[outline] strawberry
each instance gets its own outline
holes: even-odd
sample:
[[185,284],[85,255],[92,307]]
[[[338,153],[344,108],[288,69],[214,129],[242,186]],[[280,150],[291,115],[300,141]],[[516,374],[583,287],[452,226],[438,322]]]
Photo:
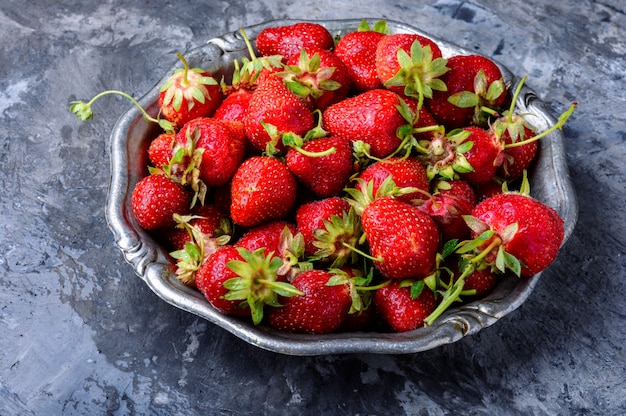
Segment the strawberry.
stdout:
[[354,143],[363,142],[370,148],[369,153],[376,158],[383,158],[394,152],[400,144],[401,140],[396,133],[399,127],[407,123],[397,107],[400,103],[400,97],[391,91],[380,89],[367,91],[354,97],[349,97],[344,100],[329,107],[323,112],[322,123],[323,128],[328,131],[330,135],[347,139]]
[[445,179],[462,179],[476,186],[492,181],[497,170],[496,161],[501,151],[497,139],[490,132],[482,128],[474,126],[469,126],[462,129],[453,130],[446,136],[438,134],[425,144],[426,153],[420,156],[427,169],[427,173],[430,179],[437,177]]
[[467,182],[460,180],[455,180],[438,183],[439,189],[429,198],[425,199],[423,203],[417,207],[432,217],[439,228],[443,242],[455,239],[463,239],[469,237],[470,230],[462,216],[470,214],[476,204],[476,197],[472,188]]
[[486,240],[479,246],[480,253],[477,258],[482,259],[502,272],[509,269],[522,276],[530,276],[539,272],[547,267],[556,257],[564,238],[563,221],[554,209],[529,196],[523,194],[507,192],[489,198],[481,202],[476,206],[467,220],[472,232],[473,237],[483,236]]
[[438,122],[450,130],[467,126],[471,124],[486,127],[488,113],[482,112],[485,107],[495,110],[499,109],[506,98],[506,87],[502,78],[502,74],[498,66],[490,59],[481,55],[455,55],[447,59],[448,71],[439,78],[448,88],[444,91],[434,91],[431,99],[427,101],[427,107]]
[[179,214],[183,215],[188,213],[190,208],[190,196],[187,190],[181,185],[165,175],[161,174],[151,174],[141,179],[134,187],[131,197],[131,204],[133,213],[139,224],[143,228],[147,230],[155,230],[175,226],[174,214]]
[[[289,148],[286,157],[286,164],[293,174],[314,194],[321,197],[329,197],[339,194],[349,181],[350,177],[353,173],[353,166],[352,147],[349,140],[337,137],[326,137],[305,142],[300,149]],[[319,156],[331,149],[335,149],[332,153]]]
[[330,197],[301,204],[296,213],[296,223],[303,236],[305,244],[305,253],[318,259],[328,260],[332,262],[331,267],[339,267],[348,262],[354,263],[356,253],[349,247],[356,247],[362,233],[360,224],[349,203],[344,198],[336,197]]
[[376,50],[378,43],[382,37],[389,33],[389,29],[384,21],[377,22],[372,29],[367,22],[363,21],[355,31],[347,33],[338,41],[334,49],[335,55],[341,59],[348,69],[350,76],[351,90],[358,94],[373,89],[379,89],[383,87],[377,72],[375,60]]
[[359,175],[362,180],[361,184],[368,184],[371,180],[373,186],[372,191],[375,196],[384,181],[391,176],[396,186],[402,188],[413,187],[424,192],[417,191],[408,193],[397,196],[398,200],[409,203],[414,200],[422,200],[425,198],[424,193],[429,191],[429,180],[424,166],[416,158],[404,158],[393,157],[373,163],[363,170]]
[[172,156],[172,151],[175,138],[175,133],[161,133],[154,139],[150,143],[148,150],[148,156],[152,166],[160,169],[168,165]]
[[304,295],[285,298],[281,298],[282,307],[272,308],[269,312],[269,323],[271,327],[282,331],[300,333],[313,333],[317,334],[330,333],[338,330],[349,312],[352,301],[348,284],[336,285],[328,285],[333,274],[323,270],[309,270],[297,276],[292,285]]
[[177,70],[169,77],[161,87],[158,99],[158,103],[162,116],[166,119],[180,127],[194,118],[212,116],[222,99],[222,93],[218,83],[211,74],[199,68],[190,69],[188,63],[182,55],[176,54],[183,63],[184,67]]
[[404,332],[413,330],[423,325],[426,318],[435,308],[436,302],[433,292],[425,286],[418,294],[412,289],[414,285],[412,281],[408,281],[397,280],[388,285],[377,290],[374,296],[374,301],[377,313],[382,320],[386,327],[395,332]]
[[439,78],[449,70],[438,45],[433,40],[418,34],[397,33],[387,35],[381,38],[377,46],[375,62],[379,78],[385,87],[395,92],[404,94],[419,99],[419,107],[423,106],[424,98],[431,98],[434,91],[446,89],[445,85]]
[[214,205],[206,204],[202,206],[194,208],[190,213],[190,215],[184,216],[177,215],[177,224],[174,228],[164,231],[164,237],[169,247],[174,250],[183,250],[187,244],[199,238],[203,240],[204,251],[208,256],[217,244],[215,239],[221,236],[229,234],[231,230],[229,218],[219,209]]
[[490,293],[498,282],[499,274],[487,267],[480,269],[474,269],[469,275],[465,277],[465,281],[461,295],[467,298],[480,298],[485,296]]
[[288,214],[294,204],[296,197],[296,180],[285,164],[277,159],[267,156],[254,156],[242,162],[231,181],[231,200],[230,213],[233,221],[237,224],[247,227],[251,227],[270,220],[282,219]]
[[306,105],[286,86],[281,78],[274,75],[267,77],[252,94],[244,122],[246,136],[255,148],[270,154],[280,153],[285,150],[281,139],[285,133],[292,133],[299,136],[303,136],[314,127],[315,121],[312,113]]
[[240,247],[238,248],[229,245],[220,248],[210,256],[200,267],[196,273],[196,285],[201,292],[214,308],[225,314],[240,316],[250,316],[255,324],[261,323],[266,305],[278,307],[278,294],[284,298],[301,295],[301,292],[288,283],[278,281],[276,272],[282,263],[277,257],[265,256],[263,248],[252,252]]
[[196,166],[185,166],[186,172],[191,168],[198,169],[199,178],[209,187],[221,186],[227,183],[231,179],[242,160],[246,149],[246,141],[241,130],[232,127],[231,123],[218,120],[214,118],[203,117],[194,119],[184,125],[175,137],[179,149],[186,148],[191,159],[196,156],[196,152],[201,152]]
[[226,96],[219,107],[216,110],[213,117],[220,120],[233,122],[234,123],[240,123],[242,129],[243,127],[252,93],[251,91],[245,90],[241,90]]
[[300,22],[293,24],[266,28],[260,31],[256,39],[256,45],[259,52],[264,56],[273,55],[282,55],[285,63],[294,56],[299,55],[300,51],[304,48],[310,47],[330,50],[334,45],[334,41],[333,37],[325,27],[317,23],[307,22]]
[[344,99],[347,95],[350,87],[350,75],[347,67],[332,51],[313,48],[304,48],[299,55],[294,56],[290,59],[282,72],[276,74],[285,80],[286,85],[312,109],[324,110],[329,106]]
[[435,223],[429,216],[413,206],[390,197],[382,197],[375,200],[365,207],[361,216],[362,226],[367,238],[371,254],[376,260],[373,265],[386,277],[396,279],[425,277],[434,269],[439,240],[439,231]]

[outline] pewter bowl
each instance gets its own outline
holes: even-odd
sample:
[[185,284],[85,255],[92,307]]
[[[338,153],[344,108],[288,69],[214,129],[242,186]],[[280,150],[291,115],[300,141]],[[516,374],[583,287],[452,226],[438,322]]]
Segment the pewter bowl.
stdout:
[[[119,248],[138,276],[161,298],[172,305],[206,319],[251,344],[264,349],[284,354],[300,356],[347,353],[372,353],[389,354],[416,353],[454,342],[491,325],[520,306],[530,294],[540,278],[539,274],[524,279],[503,279],[491,294],[483,299],[449,309],[431,326],[403,333],[358,332],[321,335],[307,335],[279,332],[263,325],[256,326],[242,319],[223,315],[212,308],[199,292],[181,285],[171,272],[168,252],[138,225],[132,213],[130,200],[134,185],[147,173],[147,148],[150,142],[160,131],[156,125],[145,122],[134,106],[120,117],[111,134],[111,180],[106,210],[107,221]],[[540,140],[540,148],[530,176],[533,196],[556,209],[565,221],[565,239],[571,235],[577,219],[577,203],[569,177],[561,131],[557,130]],[[191,67],[201,67],[212,73],[228,77],[232,72],[232,61],[247,55],[245,43],[237,31],[210,40],[184,54]],[[519,110],[529,115],[528,121],[542,131],[554,124],[556,120],[534,92],[524,86],[517,103]],[[436,41],[445,56],[473,53],[402,23],[387,21],[392,33],[420,33]],[[156,115],[159,85],[179,66],[174,66],[164,76],[139,102],[151,115]],[[344,34],[357,28],[361,20],[316,21],[326,26],[333,35]],[[246,28],[247,34],[252,41],[263,28],[296,23],[292,20],[277,20]],[[501,65],[505,80],[510,90],[514,89],[519,79]]]

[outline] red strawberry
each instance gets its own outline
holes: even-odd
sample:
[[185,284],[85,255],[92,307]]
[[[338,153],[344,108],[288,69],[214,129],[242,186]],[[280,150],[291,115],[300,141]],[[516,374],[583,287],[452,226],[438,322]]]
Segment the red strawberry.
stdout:
[[[318,196],[327,197],[339,194],[349,181],[350,177],[353,173],[353,162],[351,142],[347,139],[335,137],[326,137],[305,142],[301,148],[289,148],[286,157],[286,164],[294,175],[311,191]],[[321,156],[318,155],[331,149],[335,149],[332,153]]]
[[265,56],[272,55],[282,55],[285,63],[292,57],[298,55],[303,48],[310,47],[330,50],[334,45],[334,41],[333,37],[325,27],[316,23],[304,22],[300,22],[292,25],[286,25],[282,26],[265,28],[257,35],[256,42],[257,48],[261,54]]
[[[194,119],[187,123],[183,127],[176,135],[176,141],[181,148],[187,147],[190,158],[196,157],[196,152],[201,151],[199,161],[193,161],[199,171],[199,177],[206,185],[211,187],[224,185],[231,179],[242,160],[244,156],[246,145],[245,137],[241,135],[242,131],[232,127],[231,123],[218,120],[214,118],[203,117]],[[189,165],[185,169],[189,169]]]
[[140,226],[147,230],[154,230],[175,226],[174,214],[178,214],[183,215],[188,213],[190,208],[190,199],[188,191],[181,185],[163,174],[153,174],[142,178],[135,186],[131,198],[132,211]]
[[148,151],[149,160],[153,166],[160,169],[168,165],[172,156],[172,151],[175,138],[175,133],[162,133],[152,140],[149,146]]
[[476,186],[489,182],[494,178],[497,166],[496,162],[501,150],[496,138],[486,130],[475,126],[469,126],[462,129],[455,129],[447,135],[436,134],[427,145],[427,154],[421,156],[422,161],[426,165],[427,173],[430,179],[438,177],[448,180],[460,178]]
[[436,302],[433,292],[425,286],[417,296],[412,296],[412,284],[401,281],[394,281],[388,285],[377,290],[374,296],[374,301],[377,313],[388,328],[396,332],[404,332],[413,330],[423,325],[426,318],[435,308]]
[[372,30],[367,22],[361,24],[357,30],[346,34],[338,41],[335,47],[334,52],[344,63],[347,67],[351,78],[351,87],[354,92],[359,93],[374,89],[378,89],[383,87],[377,72],[375,60],[377,46],[380,39],[388,33],[388,28],[385,22],[377,23]]
[[437,184],[435,193],[429,198],[425,199],[424,203],[419,205],[419,209],[431,216],[439,228],[443,241],[448,241],[454,239],[463,239],[469,237],[470,230],[462,216],[470,214],[476,204],[476,197],[473,189],[467,182],[460,180],[454,180],[450,181],[441,181]]
[[465,281],[461,295],[467,298],[478,298],[483,297],[492,291],[498,281],[499,275],[489,268],[474,269],[469,275],[465,277]]
[[300,54],[291,58],[282,72],[276,74],[284,79],[287,86],[311,108],[323,110],[329,106],[344,99],[347,95],[350,87],[350,74],[344,63],[331,51],[322,49],[304,48]]
[[380,260],[374,262],[374,266],[386,277],[397,279],[423,277],[431,273],[434,268],[439,241],[439,231],[435,223],[429,216],[413,206],[390,197],[383,197],[375,200],[365,207],[361,218],[363,229],[367,237],[371,255]]
[[299,275],[293,282],[294,287],[305,294],[281,299],[282,307],[272,308],[269,313],[269,324],[276,329],[289,332],[304,333],[330,333],[338,330],[348,314],[352,301],[348,284],[336,285],[327,285],[332,276],[329,272],[322,270],[310,270]]
[[352,258],[354,253],[350,248],[343,246],[344,242],[351,246],[356,246],[361,235],[360,223],[354,214],[350,215],[350,205],[344,198],[336,197],[331,197],[302,204],[296,212],[296,223],[304,238],[305,246],[305,253],[311,256],[315,255],[321,259],[330,259],[333,263],[333,267],[339,267]]
[[253,156],[242,163],[233,177],[231,185],[231,199],[230,214],[235,223],[243,226],[250,227],[272,220],[284,218],[290,211],[296,199],[296,180],[285,164],[277,159],[266,156]]
[[503,104],[506,98],[506,87],[502,79],[502,74],[498,66],[490,59],[481,55],[455,55],[448,59],[447,66],[451,69],[440,77],[447,87],[446,91],[434,91],[431,99],[427,101],[428,108],[438,122],[450,130],[472,124],[485,127],[487,114],[481,110],[486,107],[496,110]]
[[282,138],[285,133],[292,133],[302,137],[314,127],[315,123],[313,115],[306,105],[285,85],[282,79],[276,76],[269,76],[253,93],[249,103],[248,110],[244,123],[246,135],[253,146],[257,149],[271,154],[285,151]]
[[183,62],[184,67],[175,71],[173,75],[162,85],[158,99],[158,103],[163,117],[180,127],[194,118],[212,116],[222,99],[222,93],[218,83],[211,74],[199,68],[190,69],[187,62],[182,55],[178,54],[179,59]]
[[292,235],[296,235],[298,231],[296,225],[286,221],[274,221],[256,226],[246,231],[235,244],[236,246],[245,248],[250,251],[254,251],[260,248],[265,248],[266,253],[273,252],[279,255],[282,251],[281,244],[281,238],[286,227]]
[[[363,181],[361,184],[366,184],[373,181],[373,195],[375,196],[380,187],[387,178],[391,176],[395,185],[401,188],[411,187],[419,189],[425,192],[429,192],[429,180],[424,166],[416,158],[403,158],[394,157],[376,162],[364,169],[359,176]],[[412,192],[396,196],[398,200],[409,203],[414,200],[422,200],[427,197],[421,192]]]
[[384,86],[398,93],[403,93],[408,96],[418,98],[421,108],[424,98],[431,98],[434,90],[445,90],[445,84],[438,78],[448,70],[439,47],[432,39],[416,34],[397,33],[387,35],[381,38],[377,46],[375,61],[379,78]]
[[563,221],[554,209],[528,196],[517,193],[503,193],[487,199],[479,203],[472,212],[473,219],[469,220],[468,224],[472,230],[472,235],[476,237],[489,230],[493,231],[494,235],[479,247],[489,251],[485,257],[487,261],[502,271],[510,269],[522,276],[530,276],[539,272],[547,267],[556,257],[564,238]]
[[265,256],[263,248],[252,252],[240,247],[228,246],[223,246],[210,256],[200,267],[196,273],[196,284],[198,288],[208,301],[219,311],[226,314],[241,316],[250,316],[255,324],[261,323],[266,305],[278,307],[278,294],[285,298],[303,294],[290,284],[278,281],[277,271],[282,263],[280,259],[272,256]]
[[249,104],[252,92],[247,90],[240,90],[226,96],[219,107],[215,110],[214,117],[216,119],[238,123],[243,127]]
[[370,147],[369,153],[374,157],[383,158],[394,152],[402,142],[397,133],[398,128],[407,123],[397,108],[400,104],[400,96],[390,91],[382,89],[368,91],[353,97],[348,98],[327,108],[323,113],[323,127],[333,136],[345,138],[353,142],[363,142]]
[[218,245],[215,240],[218,237],[225,235],[230,232],[229,219],[220,209],[213,205],[206,204],[193,210],[191,215],[179,217],[180,221],[175,228],[165,231],[164,235],[169,247],[173,250],[183,250],[186,244],[192,242],[197,238],[202,238],[204,247],[205,254],[208,255]]

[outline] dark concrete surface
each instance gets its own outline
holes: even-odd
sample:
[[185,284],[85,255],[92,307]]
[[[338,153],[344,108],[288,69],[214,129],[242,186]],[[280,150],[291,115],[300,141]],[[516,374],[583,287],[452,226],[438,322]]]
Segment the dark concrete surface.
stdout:
[[[410,0],[224,1],[147,1],[3,0],[0,5],[0,415],[187,415],[196,414],[219,415],[621,415],[626,414],[626,307],[625,213],[626,108],[626,6],[619,0],[563,2],[548,0],[502,1]],[[496,57],[516,73],[529,75],[528,83],[559,114],[574,100],[580,105],[566,127],[567,155],[580,206],[577,229],[523,306],[491,327],[459,342],[422,353],[398,356],[370,355],[291,357],[260,350],[197,317],[174,308],[156,297],[135,275],[114,244],[103,214],[109,178],[108,138],[115,121],[130,105],[123,99],[107,98],[95,105],[96,117],[89,123],[79,123],[67,110],[70,100],[87,99],[105,89],[120,89],[138,97],[151,88],[175,59],[174,54],[228,31],[275,18],[317,19],[377,17],[403,21],[468,48]]]

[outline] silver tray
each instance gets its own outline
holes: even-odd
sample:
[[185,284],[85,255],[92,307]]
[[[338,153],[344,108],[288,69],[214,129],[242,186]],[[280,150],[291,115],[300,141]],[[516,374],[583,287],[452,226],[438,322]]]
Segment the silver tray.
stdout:
[[[520,279],[503,279],[491,294],[483,299],[449,309],[433,325],[402,333],[361,332],[320,335],[308,335],[279,332],[263,325],[255,326],[245,320],[224,315],[212,308],[199,292],[181,285],[170,270],[169,254],[151,236],[138,225],[132,213],[130,200],[134,185],[146,174],[148,143],[160,132],[156,124],[144,122],[137,108],[133,107],[120,117],[113,129],[110,140],[111,178],[106,207],[107,222],[124,257],[141,279],[163,300],[181,309],[197,315],[219,326],[252,345],[279,353],[298,356],[350,353],[402,354],[420,352],[456,341],[492,325],[501,318],[518,308],[528,297],[540,278],[540,274]],[[571,235],[577,219],[578,206],[569,176],[564,148],[562,131],[556,130],[540,140],[539,151],[530,175],[533,196],[556,209],[565,222],[565,240]],[[204,44],[189,51],[185,55],[191,67],[201,67],[220,77],[223,73],[227,78],[232,72],[232,61],[248,55],[241,34],[237,31],[209,40]],[[547,107],[532,90],[524,86],[517,102],[520,111],[529,114],[529,121],[540,130],[546,129],[556,121]],[[419,33],[436,41],[445,56],[474,53],[432,36],[406,24],[388,21],[391,33]],[[158,109],[156,105],[160,84],[178,68],[178,63],[138,102],[154,116]],[[331,34],[344,34],[357,28],[362,19],[344,20],[316,21],[328,28]],[[253,40],[263,28],[296,23],[296,20],[276,20],[245,28],[247,35]],[[506,82],[511,90],[520,79],[500,64]],[[379,19],[366,19],[372,24]]]

